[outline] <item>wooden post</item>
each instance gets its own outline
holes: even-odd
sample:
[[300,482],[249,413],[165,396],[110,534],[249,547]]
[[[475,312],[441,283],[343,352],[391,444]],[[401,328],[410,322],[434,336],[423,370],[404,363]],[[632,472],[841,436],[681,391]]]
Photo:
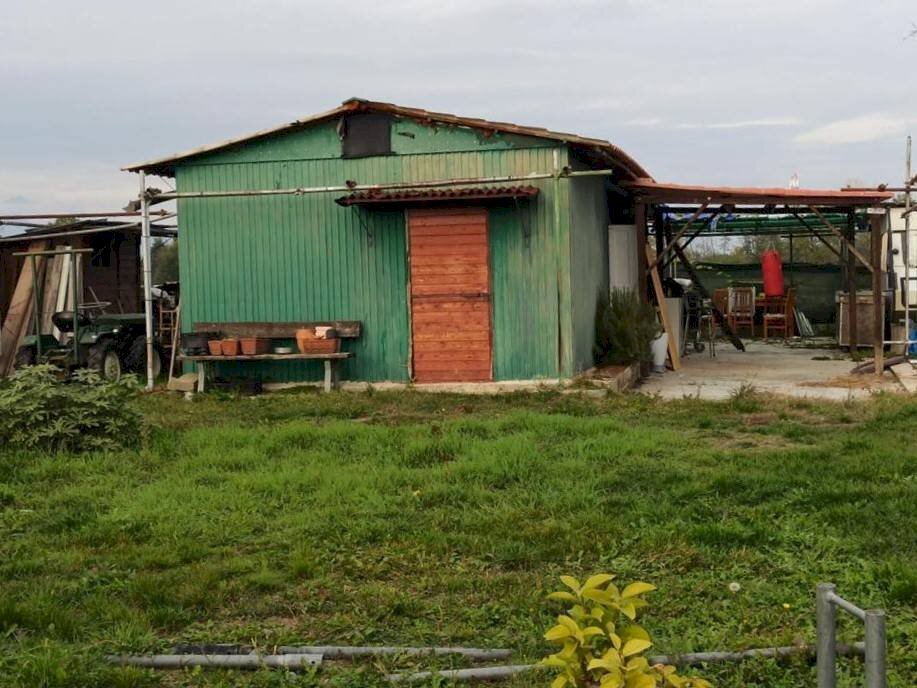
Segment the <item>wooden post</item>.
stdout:
[[651,254],[651,248],[647,245],[645,249],[647,260],[651,264],[650,275],[654,290],[661,322],[668,339],[668,348],[673,370],[679,370],[681,366],[677,341],[675,341],[674,334],[669,321],[665,301],[665,297],[659,273],[654,263],[654,258]]
[[884,306],[883,263],[882,256],[885,215],[870,215],[871,256],[874,269],[872,276],[872,286],[874,305],[873,320],[874,356],[875,376],[881,380],[884,370]]
[[856,275],[857,269],[856,257],[854,253],[856,236],[855,217],[854,211],[850,209],[847,214],[847,225],[846,229],[849,246],[846,252],[847,262],[846,268],[848,303],[848,340],[852,357],[857,360],[859,354],[858,346],[857,299]]

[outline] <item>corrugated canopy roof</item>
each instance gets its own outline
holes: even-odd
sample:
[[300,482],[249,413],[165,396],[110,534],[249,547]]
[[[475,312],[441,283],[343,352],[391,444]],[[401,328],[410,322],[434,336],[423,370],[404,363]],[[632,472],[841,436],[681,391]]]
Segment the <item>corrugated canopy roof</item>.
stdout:
[[375,191],[358,192],[336,199],[336,203],[343,206],[359,205],[366,206],[396,205],[400,206],[446,202],[485,202],[494,200],[528,198],[536,196],[540,190],[533,186],[513,186],[509,187],[486,187],[454,189],[431,189],[396,191],[391,192]]
[[432,124],[444,124],[478,129],[493,132],[509,133],[564,142],[597,156],[607,164],[620,170],[625,178],[650,177],[649,173],[631,157],[619,148],[606,140],[585,137],[541,128],[460,116],[381,102],[352,98],[333,109],[308,117],[268,129],[168,156],[126,166],[123,170],[135,172],[143,171],[164,176],[174,176],[174,169],[176,164],[194,157],[339,117],[346,114],[360,112],[373,112],[384,113]]
[[893,197],[894,193],[882,191],[864,191],[738,187],[703,186],[667,183],[660,183],[648,178],[631,181],[622,181],[621,185],[635,193],[645,202],[667,204],[758,205],[818,206],[838,207],[875,206]]

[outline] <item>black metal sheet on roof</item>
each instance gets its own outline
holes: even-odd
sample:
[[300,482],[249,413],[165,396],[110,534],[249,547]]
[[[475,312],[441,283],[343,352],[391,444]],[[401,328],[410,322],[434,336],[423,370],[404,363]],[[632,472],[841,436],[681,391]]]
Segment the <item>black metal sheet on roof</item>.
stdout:
[[442,203],[465,203],[474,202],[478,203],[511,199],[522,199],[536,197],[539,192],[538,188],[531,186],[508,186],[502,187],[450,189],[427,189],[396,191],[391,192],[373,191],[359,192],[338,198],[334,201],[342,206],[394,206],[423,205]]

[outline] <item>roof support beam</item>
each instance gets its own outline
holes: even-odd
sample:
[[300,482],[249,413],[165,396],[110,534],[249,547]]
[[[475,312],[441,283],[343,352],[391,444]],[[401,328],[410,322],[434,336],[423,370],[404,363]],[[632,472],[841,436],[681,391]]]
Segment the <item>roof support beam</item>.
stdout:
[[648,276],[651,271],[659,266],[659,265],[682,237],[690,228],[707,207],[709,203],[709,198],[708,201],[701,204],[698,208],[676,234],[672,239],[655,258],[652,264],[648,266],[646,273]]
[[841,252],[829,243],[823,235],[815,231],[798,213],[794,212],[795,216],[803,226],[807,228],[811,234],[821,242],[839,259],[841,258]]
[[814,206],[809,206],[810,210],[819,218],[823,225],[827,228],[836,236],[841,240],[842,244],[846,246],[847,250],[860,261],[863,265],[867,267],[871,273],[876,271],[868,259],[863,256],[850,241],[846,238],[842,232],[838,229]]

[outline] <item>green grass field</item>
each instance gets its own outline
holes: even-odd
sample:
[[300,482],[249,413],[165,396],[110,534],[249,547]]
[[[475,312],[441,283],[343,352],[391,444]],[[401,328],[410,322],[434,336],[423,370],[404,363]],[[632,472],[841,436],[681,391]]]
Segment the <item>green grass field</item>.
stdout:
[[[665,402],[636,396],[599,398],[551,393],[489,397],[430,395],[413,392],[322,395],[308,391],[246,399],[208,398],[191,402],[162,394],[140,400],[151,427],[144,451],[76,456],[0,453],[0,685],[53,686],[377,685],[379,669],[431,665],[419,660],[327,667],[320,674],[195,672],[155,673],[106,666],[105,653],[163,651],[177,641],[352,644],[454,644],[511,647],[518,662],[540,658],[549,648],[541,636],[558,610],[543,599],[562,573],[584,576],[601,570],[659,585],[644,620],[659,652],[735,649],[814,640],[814,589],[817,581],[835,581],[840,592],[862,606],[888,611],[890,686],[910,688],[917,677],[917,402],[881,397],[865,403],[838,404],[766,400],[744,393],[727,402]],[[799,659],[704,667],[698,671],[722,687],[814,685],[814,668]],[[842,686],[862,685],[861,662],[841,660]],[[546,676],[532,674],[506,686],[548,685]],[[850,641],[861,638],[857,625],[845,619],[840,634]]]

